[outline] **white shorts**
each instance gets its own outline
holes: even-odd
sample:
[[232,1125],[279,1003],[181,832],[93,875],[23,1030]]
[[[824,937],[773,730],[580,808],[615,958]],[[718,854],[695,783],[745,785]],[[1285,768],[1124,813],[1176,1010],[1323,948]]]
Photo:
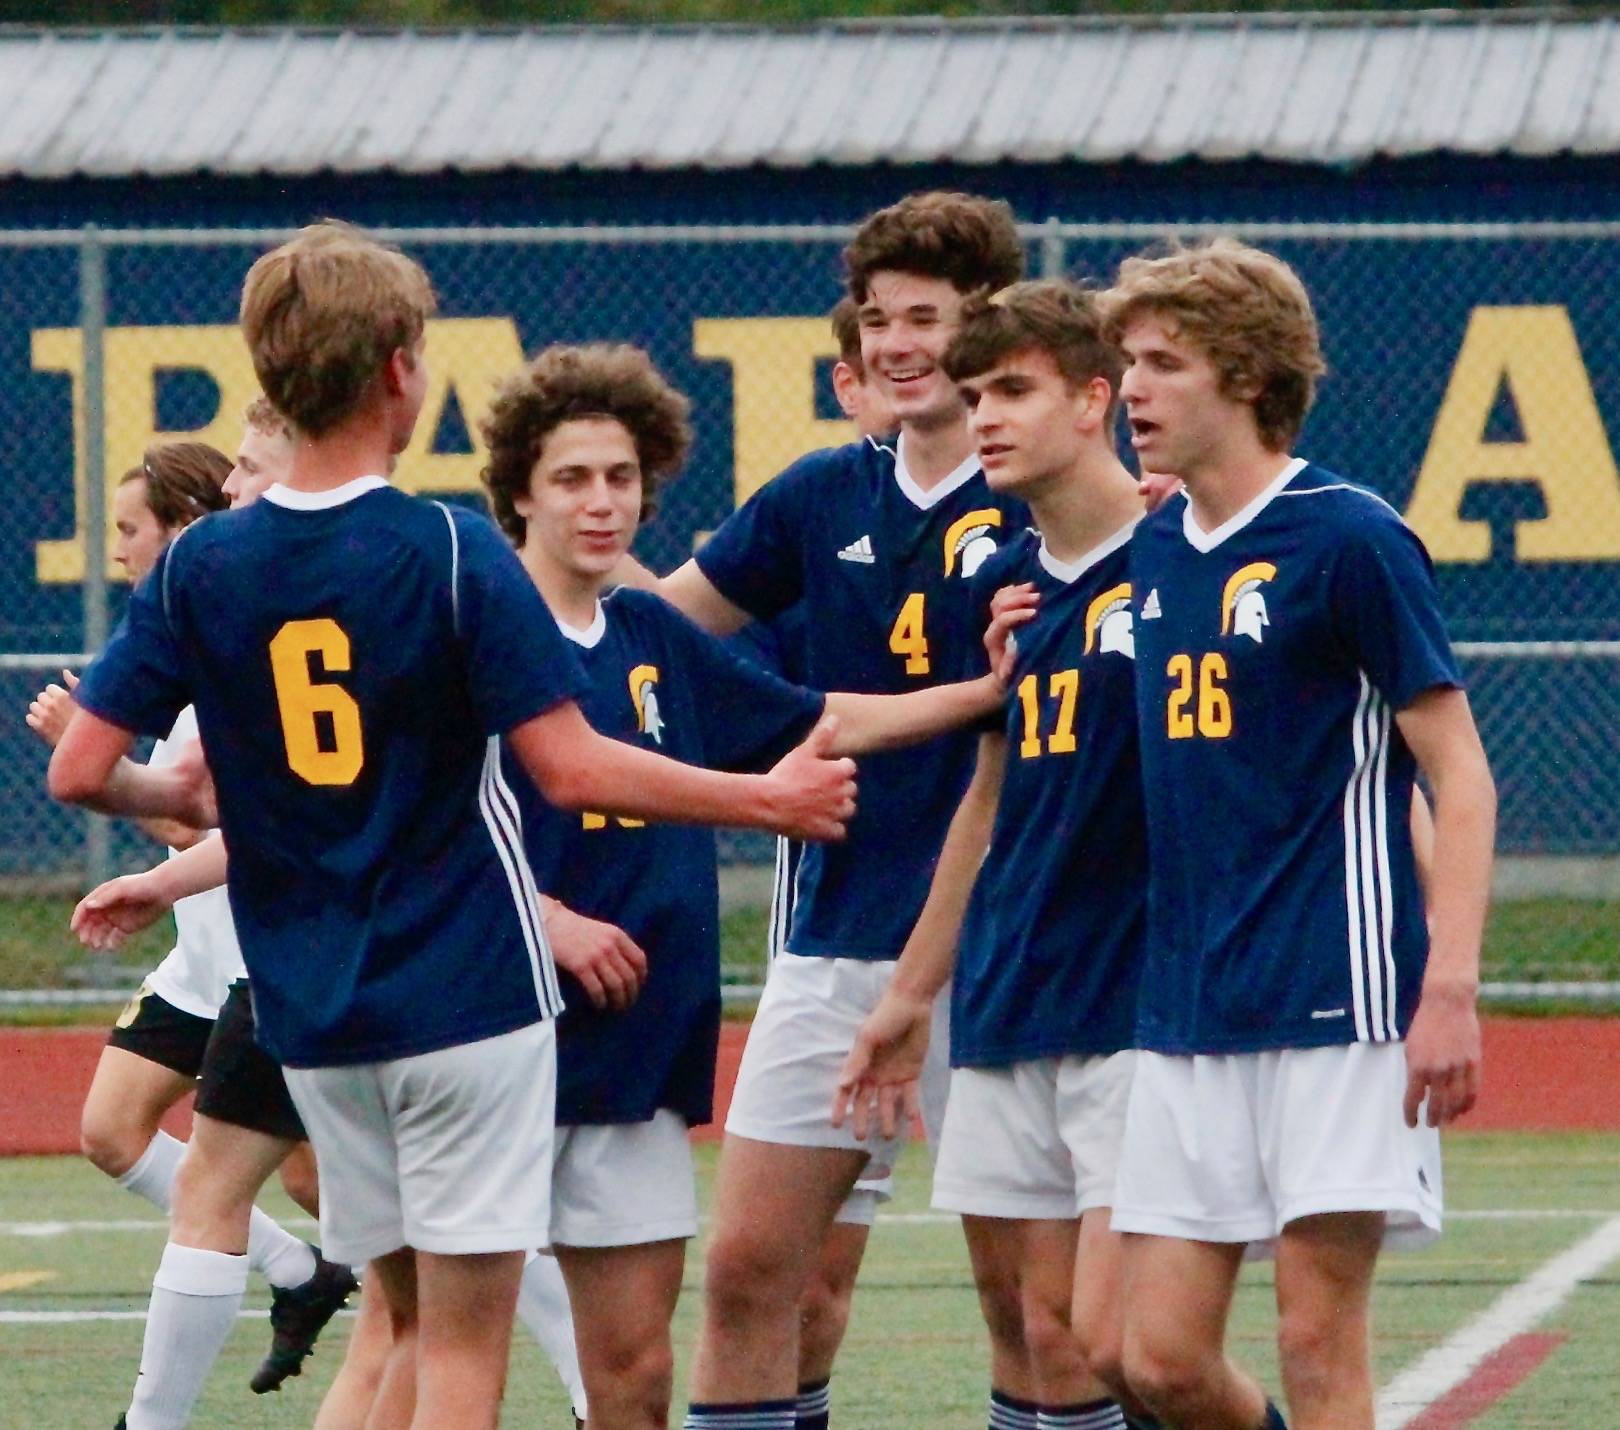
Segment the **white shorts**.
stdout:
[[888,1176],[910,1130],[903,1127],[893,1139],[874,1134],[864,1142],[857,1140],[849,1126],[834,1128],[830,1111],[839,1073],[860,1026],[886,988],[896,965],[891,961],[806,957],[785,953],[775,958],[743,1053],[725,1129],[726,1133],[768,1143],[864,1151],[870,1154],[863,1181]]
[[380,1063],[285,1070],[288,1087],[313,1143],[319,1168],[322,1250],[329,1259],[357,1265],[403,1247],[446,1255],[539,1249],[548,1244],[556,1071],[554,1024],[548,1020],[488,1039]]
[[1295,1219],[1324,1213],[1377,1211],[1386,1213],[1385,1247],[1411,1249],[1430,1243],[1441,1231],[1442,1189],[1438,1130],[1406,1128],[1402,1107],[1407,1078],[1404,1043],[1355,1044],[1243,1054],[1179,1056],[1140,1052],[1130,1100],[1112,1223],[1116,1230],[1219,1243],[1250,1242],[1250,1257],[1270,1256],[1278,1232]]
[[649,1121],[627,1124],[558,1126],[552,1170],[551,1243],[575,1247],[616,1247],[687,1238],[696,1235],[698,1222],[693,1163],[684,1120],[670,1109],[659,1109]]
[[935,1169],[932,1205],[939,1209],[970,1215],[1028,1220],[1068,1220],[1094,1208],[1111,1206],[1135,1055],[1124,1050],[1112,1055],[1050,1057],[1019,1062],[1005,1067],[961,1067],[954,1070],[949,1103]]

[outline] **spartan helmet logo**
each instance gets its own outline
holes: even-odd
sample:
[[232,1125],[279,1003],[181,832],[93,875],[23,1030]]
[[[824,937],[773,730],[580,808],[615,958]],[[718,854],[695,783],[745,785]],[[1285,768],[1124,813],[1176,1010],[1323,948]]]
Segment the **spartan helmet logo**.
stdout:
[[994,531],[1002,525],[1003,517],[1000,509],[988,508],[969,512],[951,524],[944,536],[944,570],[947,578],[958,570],[964,579],[972,576],[982,564],[997,548]]
[[659,673],[655,665],[637,665],[629,674],[630,693],[636,710],[639,731],[652,737],[656,743],[661,745],[664,725],[660,712],[656,688]]
[[1131,589],[1128,583],[1122,583],[1103,592],[1093,599],[1087,610],[1085,652],[1118,653],[1134,660],[1134,620],[1131,608]]
[[1257,643],[1263,643],[1263,628],[1270,624],[1264,597],[1259,588],[1261,583],[1254,581],[1241,590],[1235,600],[1233,612],[1233,630],[1236,634],[1249,636]]
[[1240,568],[1228,578],[1223,594],[1221,634],[1246,635],[1257,644],[1263,644],[1265,629],[1270,623],[1266,600],[1261,587],[1276,576],[1277,568],[1271,562],[1253,562]]

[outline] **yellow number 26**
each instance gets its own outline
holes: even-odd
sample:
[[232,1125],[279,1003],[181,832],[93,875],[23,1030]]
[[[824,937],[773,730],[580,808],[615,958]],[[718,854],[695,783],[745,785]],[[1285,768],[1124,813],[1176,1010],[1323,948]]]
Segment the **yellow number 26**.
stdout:
[[[319,656],[325,674],[351,669],[350,637],[329,617],[288,622],[281,627],[268,647],[289,768],[311,785],[339,786],[353,783],[365,763],[359,706],[340,685],[312,679],[311,656]],[[323,733],[321,716],[326,716],[330,727]]]

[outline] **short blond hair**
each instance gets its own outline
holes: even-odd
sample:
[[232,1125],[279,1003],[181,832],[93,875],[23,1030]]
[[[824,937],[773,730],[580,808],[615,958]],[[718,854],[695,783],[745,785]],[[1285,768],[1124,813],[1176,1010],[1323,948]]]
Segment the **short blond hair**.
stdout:
[[294,435],[293,428],[284,415],[261,393],[253,399],[243,411],[242,418],[245,427],[258,431],[268,436],[292,439]]
[[1115,286],[1102,296],[1106,337],[1117,344],[1129,326],[1144,317],[1157,317],[1204,352],[1216,370],[1223,394],[1252,402],[1260,438],[1269,450],[1285,451],[1296,438],[1314,399],[1316,381],[1325,371],[1317,323],[1307,291],[1296,273],[1278,257],[1225,236],[1193,246],[1174,244],[1165,253],[1128,258],[1122,263]]
[[325,220],[300,231],[293,239],[257,259],[246,277],[240,309],[241,324],[264,395],[302,433],[319,437],[352,416],[395,351],[413,349],[437,305],[425,271],[410,258],[347,224]]

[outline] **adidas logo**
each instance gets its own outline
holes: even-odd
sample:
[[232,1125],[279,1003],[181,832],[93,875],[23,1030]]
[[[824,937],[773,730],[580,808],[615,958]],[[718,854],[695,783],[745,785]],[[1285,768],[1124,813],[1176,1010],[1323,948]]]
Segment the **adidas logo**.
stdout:
[[1162,615],[1160,600],[1157,588],[1153,588],[1149,593],[1143,605],[1140,618],[1144,620],[1157,619]]
[[864,535],[837,552],[838,559],[864,564],[875,564],[875,556],[870,536]]

